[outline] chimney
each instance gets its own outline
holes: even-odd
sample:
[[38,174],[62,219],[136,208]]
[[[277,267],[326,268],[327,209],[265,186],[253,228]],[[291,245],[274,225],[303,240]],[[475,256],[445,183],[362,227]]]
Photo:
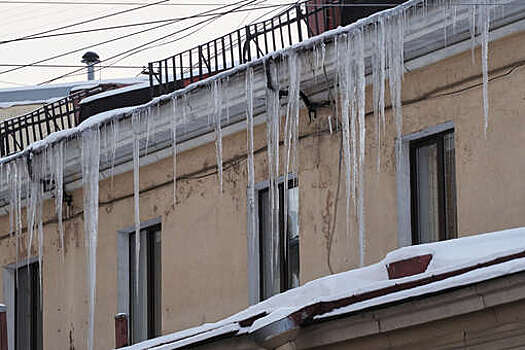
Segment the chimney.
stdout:
[[94,80],[95,76],[94,75],[94,65],[100,62],[99,57],[95,52],[89,51],[82,56],[82,60],[81,62],[86,64],[87,68],[88,80]]

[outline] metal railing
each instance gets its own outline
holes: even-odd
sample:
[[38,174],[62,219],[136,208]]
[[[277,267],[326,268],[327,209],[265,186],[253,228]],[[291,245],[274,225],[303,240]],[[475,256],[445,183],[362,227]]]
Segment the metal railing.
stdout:
[[83,98],[92,95],[101,91],[100,87],[81,90],[55,102],[47,104],[29,113],[0,121],[0,156],[6,156],[23,150],[32,143],[41,140],[53,132],[68,129],[77,126],[79,122],[80,102]]
[[[203,44],[162,60],[148,63],[148,70],[152,95],[172,92],[196,81],[203,79],[265,55],[290,46],[311,37],[338,26],[341,19],[341,8],[333,5],[341,4],[342,0],[323,1],[319,0],[309,0],[293,6],[269,19],[249,25]],[[158,90],[154,90],[153,86],[159,86]]]

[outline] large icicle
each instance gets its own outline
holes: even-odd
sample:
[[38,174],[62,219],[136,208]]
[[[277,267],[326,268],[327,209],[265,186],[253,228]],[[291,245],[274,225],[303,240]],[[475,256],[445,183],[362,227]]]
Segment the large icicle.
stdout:
[[277,288],[279,280],[278,266],[279,256],[279,191],[278,187],[279,163],[279,148],[280,124],[279,109],[280,105],[279,100],[279,92],[278,71],[276,63],[267,61],[265,67],[267,80],[266,99],[267,123],[267,149],[270,187],[270,217],[272,245],[271,267],[272,265],[271,278],[274,284],[274,288]]
[[[284,195],[283,201],[284,223],[284,237],[288,237],[288,184],[290,169],[290,165],[292,165],[292,170],[296,175],[298,171],[297,157],[298,137],[299,133],[300,85],[301,61],[294,51],[288,58],[289,85],[288,92],[288,100],[286,114],[284,148],[286,152],[285,166]],[[287,249],[285,244],[285,250]]]
[[223,96],[222,85],[220,80],[215,80],[213,83],[212,93],[213,107],[213,115],[215,126],[215,136],[216,154],[218,174],[219,184],[219,192],[222,193],[223,191],[223,171],[222,148],[222,141],[221,118],[222,110]]
[[348,39],[347,35],[343,35],[336,38],[336,47],[339,96],[341,100],[341,115],[343,152],[345,164],[346,203],[346,229],[347,237],[349,237],[350,231],[350,206],[352,194],[351,168],[352,166],[350,144],[350,124],[349,120],[350,98],[350,74],[351,76],[348,52]]
[[60,240],[61,256],[62,262],[64,262],[65,252],[64,240],[63,217],[63,177],[64,163],[63,158],[64,154],[63,149],[63,142],[59,142],[58,144],[53,147],[53,152],[52,156],[54,165],[52,168],[53,170],[55,189],[55,206],[58,223],[57,222]]
[[364,195],[365,187],[365,140],[366,136],[365,119],[365,89],[366,85],[365,74],[364,37],[363,31],[359,30],[355,38],[356,42],[355,48],[356,59],[357,89],[357,98],[359,130],[359,154],[358,177],[357,210],[360,254],[360,266],[364,266],[364,261],[366,248],[365,231]]
[[98,129],[89,129],[84,131],[81,138],[82,171],[84,206],[84,227],[86,238],[88,273],[89,299],[88,333],[87,344],[87,350],[93,350],[94,346],[94,321],[96,290],[96,253],[97,247],[98,213],[99,173],[100,147],[100,133]]
[[373,102],[375,122],[376,143],[377,151],[377,171],[379,171],[381,166],[381,153],[382,137],[385,133],[385,104],[384,100],[385,96],[385,32],[384,20],[381,16],[375,24],[375,39],[373,42],[375,43],[374,52],[372,60],[373,92]]
[[489,40],[490,18],[490,4],[485,0],[481,0],[481,5],[478,5],[479,11],[479,16],[478,16],[481,35],[481,50],[482,72],[482,79],[483,83],[482,92],[483,97],[484,131],[484,135],[486,139],[487,135],[489,116],[489,107],[488,84],[488,46]]
[[179,113],[179,100],[175,97],[171,99],[172,107],[172,111],[173,115],[171,119],[170,118],[171,124],[172,141],[173,161],[173,206],[176,207],[176,200],[177,180],[176,182],[177,174],[177,134],[176,136],[177,130],[177,117]]
[[255,190],[254,167],[254,136],[253,131],[254,127],[253,116],[254,111],[253,94],[253,68],[248,68],[245,77],[245,91],[246,105],[247,137],[247,163],[248,185],[247,194],[248,214],[249,222],[251,226],[251,233],[249,245],[250,249],[250,256],[255,256],[255,243],[257,239],[256,234]]
[[[137,111],[132,114],[133,144],[133,168],[134,190],[134,210],[135,232],[135,276],[139,276],[140,260],[140,231],[141,227],[140,220],[140,194],[139,190],[140,154],[141,117],[142,111]],[[135,278],[135,294],[139,296],[139,278]],[[138,303],[134,309],[138,310]],[[147,119],[148,115],[145,116]],[[136,301],[138,302],[138,297]]]
[[387,55],[390,96],[396,128],[396,160],[397,168],[400,169],[401,151],[402,117],[401,95],[402,89],[402,83],[404,68],[404,43],[405,21],[405,16],[401,14],[387,18],[386,26],[386,45]]

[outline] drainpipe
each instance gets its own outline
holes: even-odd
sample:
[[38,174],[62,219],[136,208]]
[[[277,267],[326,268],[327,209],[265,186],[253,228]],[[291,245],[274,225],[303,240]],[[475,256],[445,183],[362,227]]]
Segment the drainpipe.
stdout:
[[252,333],[254,341],[261,347],[268,350],[295,350],[295,344],[294,342],[300,330],[300,326],[297,320],[291,316],[288,316],[284,318],[273,322],[259,329]]
[[117,349],[125,347],[129,345],[129,340],[128,315],[125,313],[120,313],[115,316],[115,348]]
[[8,350],[7,328],[7,318],[6,309],[5,305],[1,304],[0,305],[0,350]]
[[274,350],[296,350],[296,347],[295,342],[289,342],[285,344],[281,346],[280,346]]

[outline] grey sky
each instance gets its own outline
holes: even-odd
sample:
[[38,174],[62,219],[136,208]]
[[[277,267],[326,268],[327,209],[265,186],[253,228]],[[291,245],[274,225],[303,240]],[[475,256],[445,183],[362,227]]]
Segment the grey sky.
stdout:
[[[8,40],[52,29],[107,14],[137,7],[137,3],[153,3],[159,0],[111,0],[106,2],[135,3],[133,5],[79,4],[13,4],[0,1],[0,41]],[[159,24],[148,25],[49,38],[22,41],[0,44],[0,64],[26,64],[69,51],[159,25]],[[154,47],[121,60],[116,65],[144,66],[150,61],[161,59],[172,55],[235,29],[271,11],[277,11],[285,7],[275,7],[236,13],[225,16],[213,22],[190,36],[186,36],[197,27],[159,42],[160,43],[181,37],[184,39],[162,46]],[[223,4],[231,4],[236,1],[214,0],[171,0],[165,5],[150,6],[146,8],[63,30],[55,33],[80,30],[183,17],[210,10]],[[103,59],[190,26],[209,17],[183,21],[127,38],[89,49],[95,51]],[[0,88],[37,84],[78,68],[29,67],[0,75]],[[107,79],[121,77],[133,77],[140,73],[141,69],[108,68],[96,73],[96,79]],[[80,65],[81,57],[86,50],[43,63],[62,65]],[[289,4],[290,0],[259,0],[252,7]],[[75,75],[55,82],[77,81],[86,79],[86,73],[83,71]],[[86,0],[68,0],[85,4]],[[0,66],[0,72],[12,68]],[[105,2],[101,0],[97,0],[93,2]],[[116,59],[107,63],[114,63]]]

